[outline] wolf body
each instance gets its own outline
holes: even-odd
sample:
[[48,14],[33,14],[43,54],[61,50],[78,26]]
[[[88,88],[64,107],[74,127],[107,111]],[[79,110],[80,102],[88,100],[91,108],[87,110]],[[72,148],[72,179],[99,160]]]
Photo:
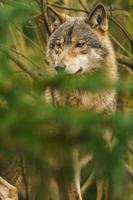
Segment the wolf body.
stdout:
[[[108,25],[106,12],[103,6],[99,5],[91,14],[89,17],[72,17],[64,16],[64,24],[60,25],[58,29],[54,31],[49,40],[48,49],[48,56],[50,64],[57,70],[55,71],[64,70],[67,74],[71,74],[76,76],[81,74],[90,75],[98,70],[102,71],[107,80],[114,81],[118,79],[116,60],[114,51],[110,40],[108,34]],[[76,90],[68,93],[55,90],[51,92],[53,92],[54,96],[56,102],[60,104],[70,104],[75,105],[89,111],[90,110],[101,112],[105,111],[108,112],[113,111],[115,108],[116,95],[114,91],[108,91],[93,93],[81,91]],[[46,94],[46,99],[50,102],[52,96],[48,90]]]
[[[103,72],[103,75],[106,80],[113,82],[117,80],[118,76],[116,60],[114,50],[108,35],[108,22],[106,9],[103,5],[99,4],[87,17],[72,17],[61,14],[55,11],[50,7],[50,11],[55,15],[55,20],[52,19],[51,23],[51,27],[53,27],[53,32],[49,38],[48,49],[48,57],[50,64],[55,70],[57,74],[61,71],[71,76],[77,76],[84,75],[89,77],[96,72]],[[97,92],[83,91],[77,89],[70,91],[65,91],[54,89],[47,89],[45,93],[45,99],[49,102],[54,102],[55,104],[66,105],[70,105],[74,106],[79,109],[82,109],[88,111],[94,111],[100,113],[106,113],[108,114],[114,112],[116,108],[116,92],[113,90],[105,90]],[[67,184],[72,186],[68,191],[69,197],[65,198],[61,198],[61,200],[67,199],[80,200],[82,199],[81,195],[80,186],[80,170],[77,166],[75,175],[74,173],[73,183]],[[101,190],[106,190],[108,186],[102,181],[97,180],[97,200],[101,200],[103,197],[103,191]],[[105,131],[103,137],[108,145],[110,142],[111,135],[109,131]],[[105,194],[105,199],[108,199],[108,193]],[[102,188],[104,184],[106,185],[104,189]]]
[[[54,68],[57,73],[61,70],[70,75],[79,76],[83,74],[87,76],[93,74],[96,70],[103,71],[106,79],[112,81],[116,81],[118,76],[115,55],[111,42],[108,35],[108,25],[107,14],[104,6],[100,4],[91,12],[89,16],[85,17],[72,17],[61,14],[49,7],[50,11],[52,14],[52,20],[50,20],[52,33],[49,39],[48,46],[48,57],[50,64]],[[94,111],[102,113],[103,112],[109,113],[115,111],[116,103],[116,92],[106,90],[93,93],[86,91],[73,90],[68,92],[55,89],[54,90],[49,88],[45,92],[45,100],[49,102],[54,102],[58,104],[65,105],[71,105],[77,107],[75,108],[83,109],[87,111]],[[73,177],[71,181],[67,176],[62,180],[56,176],[56,184],[58,185],[60,200],[81,200],[80,179],[80,165],[79,160],[78,149],[72,149],[70,159],[72,163]],[[12,196],[8,195],[11,200],[17,200],[16,188],[12,188],[7,182],[0,177],[0,185],[3,185],[0,188],[0,193],[4,195],[5,187],[8,192],[11,188],[14,191]],[[101,200],[102,198],[101,184],[98,184],[98,191],[97,200]],[[58,162],[56,166],[56,158],[54,158],[54,167],[60,169],[63,167]],[[3,196],[2,195],[2,200],[4,200],[8,197],[6,192],[6,196]],[[91,156],[90,154],[86,160],[90,160]],[[55,181],[52,181],[52,184],[55,185]]]

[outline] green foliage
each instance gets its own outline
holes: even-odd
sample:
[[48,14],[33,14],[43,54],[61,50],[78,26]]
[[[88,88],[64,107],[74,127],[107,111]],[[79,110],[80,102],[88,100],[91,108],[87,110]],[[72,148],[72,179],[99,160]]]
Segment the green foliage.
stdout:
[[[58,77],[49,76],[48,63],[44,61],[44,56],[46,49],[45,36],[47,31],[41,17],[40,24],[36,24],[36,18],[40,17],[40,11],[35,1],[17,0],[9,4],[4,4],[0,5],[0,81],[0,148],[1,154],[7,159],[10,152],[22,152],[32,164],[37,159],[37,166],[43,175],[45,168],[49,168],[49,163],[45,160],[45,156],[49,153],[57,154],[62,150],[65,158],[72,147],[79,146],[85,150],[93,152],[98,161],[95,171],[98,171],[98,176],[103,173],[105,177],[109,176],[115,187],[119,189],[125,182],[125,172],[121,160],[129,149],[129,141],[132,141],[133,127],[133,102],[132,98],[133,90],[132,69],[130,69],[130,75],[123,66],[123,69],[120,64],[120,79],[117,83],[113,84],[102,78],[96,74],[94,77],[81,77],[71,78],[63,75]],[[78,110],[69,106],[58,106],[48,105],[43,98],[43,90],[50,86],[66,90],[70,90],[74,88],[88,90],[93,92],[105,89],[111,90],[116,89],[119,93],[124,105],[114,114],[107,115]],[[101,138],[103,131],[107,127],[112,130],[115,137],[114,143],[111,151],[105,147],[105,143]],[[15,63],[7,53],[9,52],[29,69],[36,76],[38,76],[38,80],[36,80],[18,68],[19,64]],[[123,10],[129,6],[128,1],[123,1],[122,6]],[[123,46],[125,49],[128,43],[124,35]],[[117,53],[123,53],[115,43]],[[117,28],[116,32],[113,28],[114,36],[119,32]],[[120,34],[116,39],[122,38],[124,34]],[[20,32],[15,27],[16,23],[18,28],[20,28]],[[20,55],[11,50],[17,50]],[[125,99],[128,100],[125,107]],[[132,55],[131,48],[128,49]],[[50,3],[56,2],[51,0]],[[43,29],[44,35],[41,34]],[[131,11],[131,19],[132,17],[132,9]],[[99,173],[98,169],[102,169]],[[28,22],[31,18],[31,23]],[[31,171],[33,166],[30,166]]]

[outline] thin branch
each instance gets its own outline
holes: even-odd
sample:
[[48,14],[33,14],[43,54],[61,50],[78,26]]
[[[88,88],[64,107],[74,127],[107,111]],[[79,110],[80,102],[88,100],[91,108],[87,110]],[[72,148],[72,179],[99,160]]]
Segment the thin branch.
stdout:
[[112,21],[112,22],[118,26],[122,31],[125,35],[128,40],[129,40],[132,50],[133,52],[133,37],[131,35],[122,24],[121,24],[112,17],[112,19],[109,15],[109,17]]
[[[44,25],[47,29],[48,35],[50,35],[50,31],[48,23],[46,19],[46,17],[44,11],[44,4],[43,0],[37,1],[39,0],[36,0],[37,3],[40,9],[42,16],[44,24]],[[46,3],[47,3],[47,2],[46,1]]]
[[133,59],[129,57],[119,55],[117,58],[118,63],[122,64],[127,66],[133,70]]
[[21,161],[20,166],[22,175],[24,183],[26,196],[26,200],[30,200],[29,195],[29,187],[27,178],[25,170],[24,161],[23,154],[21,157],[20,163]]
[[130,180],[131,181],[133,182],[133,170],[126,162],[122,160],[122,163],[125,169]]
[[39,81],[38,76],[34,73],[32,72],[34,71],[29,70],[27,66],[25,65],[19,60],[12,55],[8,53],[7,52],[8,57],[23,71],[27,73],[31,78],[37,81]]
[[127,147],[130,153],[133,154],[133,149],[131,145],[132,144],[127,143]]
[[32,40],[23,33],[24,32],[20,30],[17,25],[14,24],[14,26],[16,29],[17,30],[22,34],[24,38],[30,42],[33,46],[43,54],[44,54],[44,51],[38,46],[40,45],[38,45]]
[[85,10],[88,15],[90,13],[88,9],[86,7],[82,1],[83,0],[78,0],[83,9]]
[[43,49],[40,48],[39,45],[38,45],[32,40],[23,33],[17,26],[17,25],[14,24],[15,28],[22,34],[24,38],[30,42],[36,49],[37,50],[39,50],[43,56],[44,60],[45,63],[48,64],[47,57],[46,59],[45,52],[44,53]]
[[[127,66],[122,64],[122,67],[125,68],[126,71],[132,76],[133,76],[133,70],[128,67]],[[119,62],[119,64],[120,64],[120,63]]]
[[39,77],[38,77],[37,73],[33,72],[33,70],[28,69],[28,67],[19,60],[17,58],[7,51],[3,50],[5,49],[0,48],[0,51],[6,54],[19,68],[26,73],[34,80],[39,81]]
[[[12,38],[13,45],[17,52],[20,52],[20,50],[17,44],[16,36],[13,31],[13,27],[12,29],[11,25],[9,25],[9,31],[11,35],[11,40]],[[18,57],[19,60],[19,54],[17,55]]]
[[113,15],[112,10],[112,1],[110,0],[109,5],[110,16],[112,20]]
[[114,43],[119,47],[124,54],[128,56],[132,56],[132,55],[128,50],[123,47],[125,46],[122,46],[118,40],[111,34],[109,34]]
[[89,189],[92,185],[94,183],[95,179],[94,173],[92,173],[86,180],[84,183],[81,187],[81,194],[84,195],[85,195],[85,194]]
[[83,9],[79,9],[67,7],[63,6],[53,3],[48,3],[48,5],[52,5],[51,6],[65,10],[73,11],[78,12],[88,13],[87,14],[89,13]]
[[15,54],[20,56],[27,60],[29,62],[36,67],[36,69],[40,70],[40,66],[34,61],[28,57],[24,55],[16,50],[12,48],[11,50],[10,48],[11,51],[15,53]]
[[[85,194],[93,184],[95,181],[95,176],[93,172],[86,180],[81,187],[81,194],[84,195],[85,195]],[[121,160],[123,166],[131,182],[132,181],[133,183],[133,169],[123,160]]]

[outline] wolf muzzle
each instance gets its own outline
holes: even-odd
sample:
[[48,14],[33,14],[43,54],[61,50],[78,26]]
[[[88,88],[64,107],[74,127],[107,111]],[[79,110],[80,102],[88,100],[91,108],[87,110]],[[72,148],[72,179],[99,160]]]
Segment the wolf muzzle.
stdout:
[[64,64],[56,64],[55,67],[56,72],[59,73],[65,72],[66,65]]

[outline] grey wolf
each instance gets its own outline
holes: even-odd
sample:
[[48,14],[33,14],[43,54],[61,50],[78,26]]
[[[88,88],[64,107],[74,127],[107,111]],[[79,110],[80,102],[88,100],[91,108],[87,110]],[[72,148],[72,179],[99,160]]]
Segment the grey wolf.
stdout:
[[[88,17],[72,17],[58,12],[49,7],[49,12],[52,12],[52,17],[49,22],[50,22],[51,31],[52,33],[49,39],[48,46],[48,51],[47,53],[50,64],[55,70],[57,74],[61,71],[69,75],[77,76],[84,75],[89,75],[93,74],[97,71],[102,71],[107,80],[116,81],[118,77],[116,60],[114,50],[108,35],[108,24],[107,13],[105,8],[102,4],[98,4]],[[87,91],[80,91],[76,90],[67,92],[54,89],[47,89],[45,93],[45,99],[49,102],[53,102],[57,104],[64,105],[68,105],[74,106],[79,109],[83,109],[87,111],[94,111],[100,113],[110,113],[115,111],[116,107],[116,91],[101,91],[94,93]],[[80,181],[79,182],[80,169],[76,169],[76,173],[73,179],[73,184],[69,183],[69,187],[70,185],[74,186],[68,190],[68,198],[61,198],[64,199],[76,199],[81,200]],[[105,184],[101,181],[97,181],[97,192],[97,200],[101,200],[103,198],[102,187]],[[103,136],[107,143],[109,142],[111,135],[109,132]],[[106,194],[104,199],[108,199],[107,194]]]
[[[63,70],[65,73],[75,75],[75,76],[83,74],[88,75],[98,70],[103,70],[105,76],[108,80],[115,81],[117,80],[117,67],[116,63],[115,54],[110,40],[108,34],[108,22],[106,10],[103,5],[99,4],[92,11],[89,16],[85,17],[71,17],[64,14],[58,12],[49,7],[52,16],[49,20],[51,31],[51,35],[49,39],[48,46],[48,53],[47,53],[50,64],[55,70],[58,74],[60,70]],[[109,113],[115,111],[116,103],[116,95],[115,91],[102,91],[95,93],[88,92],[75,90],[70,92],[61,91],[56,89],[55,90],[47,89],[45,93],[45,100],[49,102],[53,102],[53,97],[56,104],[66,105],[68,104],[74,106],[79,109],[83,109],[87,111],[93,110],[97,112],[103,113],[104,112]],[[78,149],[73,148],[68,156],[70,161],[73,174],[71,179],[68,178],[67,175],[63,177],[63,180],[56,176],[56,182],[52,181],[52,185],[57,185],[59,192],[59,200],[80,200],[82,199],[80,187],[80,167],[79,154]],[[12,187],[0,177],[0,192],[3,196],[2,195],[2,200],[9,198],[12,200],[17,200],[16,188]],[[50,161],[55,168],[62,171],[64,166],[60,166],[60,161],[64,159],[62,154],[60,157],[61,160],[54,158],[54,160]],[[98,189],[97,200],[102,200],[102,189],[100,181],[98,181]],[[8,195],[10,189],[14,190],[12,196]],[[87,160],[90,160],[92,156],[90,154],[87,158]],[[5,194],[4,192],[6,187],[7,193]]]
[[[68,74],[78,75],[83,74],[90,74],[100,68],[104,73],[105,77],[109,80],[115,81],[118,77],[117,72],[117,67],[116,63],[115,54],[110,40],[107,32],[108,28],[108,23],[106,11],[102,5],[98,5],[92,12],[89,17],[72,17],[64,15],[58,15],[59,19],[58,20],[61,24],[52,34],[49,39],[48,48],[48,55],[49,61],[56,71],[63,70]],[[65,93],[63,96],[59,91],[55,91],[55,97],[57,96],[58,103],[63,104],[68,104],[66,103],[74,104],[77,98],[78,106],[84,108],[89,111],[90,109],[101,112],[105,111],[109,112],[115,110],[115,92],[109,92],[107,91],[100,93],[93,94],[88,92],[83,92],[79,93],[76,91],[72,93],[65,98]],[[72,99],[74,99],[74,103]],[[47,97],[48,100],[48,94]]]

